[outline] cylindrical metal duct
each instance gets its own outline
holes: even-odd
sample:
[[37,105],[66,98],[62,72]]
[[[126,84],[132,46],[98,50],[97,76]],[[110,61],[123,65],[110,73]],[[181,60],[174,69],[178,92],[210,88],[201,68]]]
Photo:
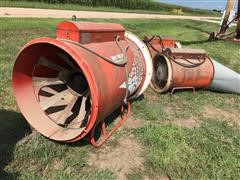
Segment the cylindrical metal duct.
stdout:
[[214,72],[214,68],[211,59],[207,57],[204,50],[190,49],[186,49],[170,48],[165,50],[162,54],[157,54],[153,59],[153,74],[152,79],[150,84],[154,91],[161,93],[171,90],[173,91],[176,89],[194,89],[192,90],[208,87],[211,83],[213,78]]
[[20,51],[16,59],[13,71],[13,88],[16,99],[20,109],[28,122],[43,135],[53,140],[68,142],[74,142],[84,137],[101,121],[108,115],[131,98],[139,97],[147,87],[150,81],[152,73],[152,67],[150,55],[145,44],[134,35],[125,31],[121,25],[115,24],[106,24],[86,22],[61,22],[57,28],[57,39],[49,38],[41,38],[35,39],[26,44]]

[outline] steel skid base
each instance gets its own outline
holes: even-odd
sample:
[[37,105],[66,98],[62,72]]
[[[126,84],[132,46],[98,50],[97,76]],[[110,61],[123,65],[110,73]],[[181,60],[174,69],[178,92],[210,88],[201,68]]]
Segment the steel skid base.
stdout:
[[[117,124],[109,131],[111,132],[107,132],[106,127],[105,119],[102,120],[95,124],[95,125],[91,131],[90,134],[90,142],[94,147],[98,148],[102,146],[112,135],[128,118],[130,114],[131,109],[130,104],[129,102],[125,108],[124,104],[121,109],[121,120],[117,122]],[[100,125],[101,133],[101,135],[97,141],[95,139],[96,132],[96,128],[99,124]]]

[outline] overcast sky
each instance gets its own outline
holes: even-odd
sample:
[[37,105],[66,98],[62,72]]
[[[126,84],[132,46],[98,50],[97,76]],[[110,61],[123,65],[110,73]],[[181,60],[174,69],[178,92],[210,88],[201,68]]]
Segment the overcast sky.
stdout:
[[160,2],[165,2],[170,3],[177,4],[185,6],[197,8],[204,9],[215,9],[224,10],[226,6],[227,0],[156,0]]

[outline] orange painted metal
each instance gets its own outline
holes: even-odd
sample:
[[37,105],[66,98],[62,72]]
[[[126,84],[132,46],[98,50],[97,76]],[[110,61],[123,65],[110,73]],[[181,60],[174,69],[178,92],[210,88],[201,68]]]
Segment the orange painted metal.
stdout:
[[91,144],[95,147],[99,147],[103,145],[103,144],[117,129],[127,120],[129,116],[131,111],[130,104],[128,101],[127,110],[126,108],[127,112],[125,114],[124,111],[125,110],[123,106],[122,105],[121,111],[122,115],[121,113],[121,118],[117,123],[111,130],[110,132],[107,132],[106,127],[105,121],[100,122],[101,126],[101,132],[103,136],[104,137],[100,140],[96,141],[95,138],[95,128],[96,128],[98,124],[95,125],[92,130],[90,136],[90,140]]
[[[125,30],[121,25],[111,24],[102,24],[87,22],[62,22],[57,27],[56,34],[58,38],[38,38],[30,41],[22,48],[17,56],[13,71],[13,77],[12,81],[15,96],[20,109],[28,122],[43,135],[53,140],[67,142],[74,142],[79,140],[86,136],[90,131],[94,131],[97,124],[104,121],[105,117],[107,116],[131,98],[138,96],[140,92],[142,93],[147,74],[146,69],[146,60],[139,46],[134,41],[124,36]],[[86,98],[84,110],[88,109],[88,114],[84,114],[84,121],[77,126],[68,122],[72,120],[71,117],[75,115],[80,116],[82,103],[85,96]],[[62,82],[64,87],[56,88],[55,87],[42,85],[51,79],[57,78],[54,83]],[[67,117],[62,124],[58,122],[62,115]],[[62,107],[60,116],[54,116]],[[121,124],[121,123],[109,134],[111,135]],[[80,105],[79,113],[74,111]],[[43,81],[35,82],[35,79],[43,79]],[[46,91],[44,96],[42,90]],[[68,98],[73,96],[73,100]],[[73,89],[77,89],[76,93]],[[80,96],[78,94],[86,94]],[[66,114],[69,114],[69,118]]]
[[185,88],[194,89],[200,89],[208,87],[211,83],[213,79],[214,73],[214,67],[212,62],[210,58],[206,54],[205,50],[190,49],[168,48],[162,51],[164,52],[158,54],[154,53],[153,62],[153,74],[152,79],[150,84],[154,91],[161,93],[175,89],[187,89]]
[[[214,68],[212,62],[210,58],[206,57],[205,60],[205,62],[203,64],[193,68],[189,68],[181,66],[178,64],[177,64],[171,60],[170,61],[172,69],[171,86],[170,84],[169,89],[173,89],[175,87],[193,87],[196,89],[200,89],[208,87],[211,83],[213,79],[214,73]],[[198,59],[189,59],[189,61],[194,62],[198,62]],[[175,60],[179,61],[181,61],[183,60],[177,59]]]
[[100,23],[88,22],[84,22],[78,23],[80,22],[67,21],[63,21],[58,24],[56,30],[56,34],[58,38],[68,39],[83,44],[100,42],[115,41],[116,36],[119,36],[120,39],[123,40],[125,31],[124,27],[119,24],[112,24]]

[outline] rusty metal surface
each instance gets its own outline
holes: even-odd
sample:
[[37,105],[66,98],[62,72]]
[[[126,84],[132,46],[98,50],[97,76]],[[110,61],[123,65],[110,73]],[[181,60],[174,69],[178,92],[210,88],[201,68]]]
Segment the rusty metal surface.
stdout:
[[239,39],[240,41],[240,0],[238,0],[238,4],[237,15],[237,21],[236,34],[236,39]]
[[62,39],[66,39],[81,43],[82,44],[92,43],[96,42],[100,42],[115,41],[116,36],[120,36],[120,39],[124,39],[124,35],[125,31],[124,27],[118,24],[103,23],[85,22],[67,21],[63,21],[57,25],[56,32],[56,37]]
[[163,53],[167,55],[171,58],[171,57],[177,59],[205,59],[206,57],[206,51],[203,49],[198,49],[182,48],[168,48],[166,49],[165,49]]
[[226,7],[226,8],[225,12],[226,11],[224,16],[223,21],[220,28],[218,32],[220,34],[224,34],[228,28],[229,27],[228,23],[230,14],[234,6],[235,0],[228,0]]
[[[91,23],[83,23],[90,25],[85,27],[83,24],[76,26],[76,22],[64,24],[66,30],[68,25],[68,29],[78,28],[77,32],[73,30],[68,31],[68,38],[62,30],[63,35],[61,39],[45,38],[41,38],[35,39],[26,44],[20,51],[16,59],[13,71],[13,87],[15,96],[20,109],[28,122],[43,135],[51,139],[59,141],[70,142],[77,141],[86,136],[99,121],[101,121],[108,115],[123,104],[128,98],[138,93],[141,89],[146,79],[146,66],[145,57],[139,49],[140,45],[135,43],[128,38],[121,38],[123,29],[121,25],[115,25]],[[83,45],[76,41],[79,37],[82,31],[96,32],[103,37],[103,41],[96,42],[93,37],[92,42]],[[107,32],[117,33],[114,39],[110,40],[113,36]],[[57,35],[59,38],[59,33],[57,29]],[[124,58],[127,60],[125,64]],[[117,63],[120,61],[124,63]]]
[[[236,42],[240,42],[240,0],[237,1],[238,5],[236,16],[234,17],[232,21],[228,22],[229,21],[229,17],[230,13],[233,9],[234,4],[235,0],[228,0],[226,8],[226,12],[223,21],[219,30],[216,34],[216,36],[214,32],[213,32],[210,34],[209,39],[210,40],[218,39],[230,41]],[[235,21],[237,25],[235,30],[231,32],[227,32],[227,31],[232,23],[234,23]]]
[[167,48],[162,51],[162,53],[155,53],[154,51],[153,58],[153,74],[151,84],[150,84],[154,91],[161,93],[175,89],[179,87],[184,88],[188,88],[190,87],[195,89],[199,89],[208,87],[211,83],[214,75],[214,69],[213,64],[210,58],[206,54],[205,50],[199,49],[185,49],[171,48]]
[[197,49],[183,48],[185,49],[177,48],[167,48],[169,49],[169,53],[173,55],[180,55],[182,54],[183,56],[187,55],[185,56],[190,55],[195,56],[195,55],[199,56],[197,55],[205,55],[206,57],[206,51],[203,49]]

